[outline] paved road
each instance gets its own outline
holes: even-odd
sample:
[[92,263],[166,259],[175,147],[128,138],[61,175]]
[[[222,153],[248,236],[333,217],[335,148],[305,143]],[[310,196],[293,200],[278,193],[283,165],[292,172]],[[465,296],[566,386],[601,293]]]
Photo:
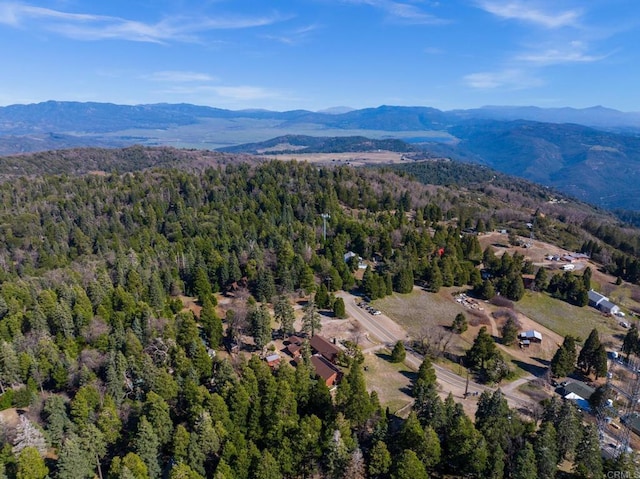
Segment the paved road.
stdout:
[[[336,295],[342,297],[345,303],[346,312],[352,317],[360,322],[369,333],[383,343],[390,349],[400,340],[407,340],[408,336],[405,331],[390,318],[383,314],[375,316],[357,306],[356,302],[361,299],[345,292],[341,292]],[[496,389],[469,380],[467,387],[467,378],[459,375],[444,367],[433,364],[439,382],[444,390],[467,391],[472,394],[479,394],[485,391],[492,391]],[[535,403],[510,391],[502,392],[511,406],[531,411]],[[423,360],[423,356],[408,350],[405,363],[416,370],[418,369]]]

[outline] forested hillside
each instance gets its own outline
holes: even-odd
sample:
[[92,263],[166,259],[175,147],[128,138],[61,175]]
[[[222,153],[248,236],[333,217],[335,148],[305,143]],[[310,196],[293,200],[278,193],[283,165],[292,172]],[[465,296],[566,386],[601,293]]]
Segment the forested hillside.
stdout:
[[[356,264],[343,260],[349,250],[380,266],[368,269],[361,287],[374,296],[408,291],[418,278],[434,289],[440,285],[481,285],[478,267],[484,256],[475,235],[462,235],[462,228],[486,229],[537,218],[538,224],[577,248],[588,237],[604,251],[606,246],[573,224],[559,222],[560,205],[548,203],[549,211],[532,209],[538,202],[502,185],[487,186],[483,194],[465,187],[422,185],[405,175],[344,167],[328,169],[304,163],[228,163],[192,171],[161,169],[99,175],[16,178],[0,185],[0,407],[20,407],[23,413],[17,427],[4,427],[0,476],[23,478],[160,478],[270,479],[308,477],[421,479],[429,475],[464,477],[555,477],[557,464],[566,458],[578,477],[601,477],[603,469],[634,472],[625,454],[603,466],[595,427],[583,426],[575,409],[551,401],[539,421],[525,420],[509,408],[500,392],[482,395],[476,417],[471,419],[453,399],[439,400],[434,372],[427,358],[413,383],[414,410],[406,420],[392,416],[366,388],[359,354],[345,358],[345,376],[333,394],[314,374],[306,352],[296,369],[284,363],[273,372],[257,355],[275,333],[291,332],[285,321],[295,296],[313,302],[313,291],[354,288]],[[223,310],[216,305],[217,293],[245,287],[244,308]],[[182,307],[181,295],[195,296],[202,308],[197,315]],[[253,338],[240,346],[243,355],[222,354],[223,346]],[[329,214],[326,241],[322,229],[322,214]],[[503,275],[518,275],[515,259]],[[509,280],[496,284],[511,296]]]

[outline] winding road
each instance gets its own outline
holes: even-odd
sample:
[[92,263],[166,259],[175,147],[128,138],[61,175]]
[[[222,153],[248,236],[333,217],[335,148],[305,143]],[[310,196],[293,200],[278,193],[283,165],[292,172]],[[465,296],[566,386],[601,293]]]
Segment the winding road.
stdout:
[[[383,343],[379,348],[384,347],[392,349],[396,342],[400,340],[404,341],[409,338],[405,330],[383,313],[375,316],[356,305],[362,299],[345,292],[341,292],[336,295],[343,298],[348,315],[360,322],[370,335],[376,338]],[[485,391],[493,391],[497,389],[477,383],[455,373],[435,363],[433,365],[439,382],[445,392],[452,391],[466,391],[471,394],[479,394]],[[508,390],[501,389],[510,406],[520,410],[529,412],[533,410],[535,403],[522,396],[515,394],[514,389],[508,388]],[[405,363],[417,371],[424,358],[414,351],[407,351]]]

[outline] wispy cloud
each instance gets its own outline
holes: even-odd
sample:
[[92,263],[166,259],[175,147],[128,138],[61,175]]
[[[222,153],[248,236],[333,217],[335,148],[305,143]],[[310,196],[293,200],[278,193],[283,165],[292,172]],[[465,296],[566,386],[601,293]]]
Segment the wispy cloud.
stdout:
[[558,48],[551,47],[539,52],[531,52],[518,55],[515,59],[539,65],[547,65],[567,63],[587,63],[596,62],[606,58],[606,55],[591,55],[587,53],[588,48],[586,44],[580,41],[572,41],[568,45]]
[[216,81],[217,79],[209,74],[187,71],[158,71],[144,77],[144,78],[149,80],[161,82],[183,83]]
[[578,9],[573,9],[561,11],[546,11],[541,8],[536,8],[533,1],[505,0],[480,0],[477,4],[480,8],[492,14],[505,19],[517,20],[535,24],[550,29],[554,29],[569,26],[577,26],[578,22],[582,15],[582,11]]
[[80,13],[71,13],[19,3],[0,2],[0,23],[18,28],[39,28],[71,38],[82,40],[96,40],[115,39],[142,42],[163,43],[171,41],[193,42],[198,41],[197,34],[212,30],[225,29],[241,29],[269,25],[283,19],[277,15],[257,17],[196,18],[178,17],[167,18],[155,23],[147,23],[118,17]]
[[506,69],[501,71],[491,72],[480,72],[469,74],[464,77],[464,81],[466,85],[476,89],[490,89],[503,88],[511,90],[517,90],[530,88],[540,86],[544,83],[541,79],[531,75],[530,73],[520,69]]
[[268,99],[278,99],[283,98],[282,93],[275,90],[257,86],[243,85],[196,85],[184,84],[182,85],[177,85],[159,92],[164,94],[186,96],[193,95],[204,96],[214,94],[218,99],[240,101],[250,101]]
[[272,90],[260,87],[250,86],[216,86],[211,89],[222,98],[244,101],[264,99],[269,98],[277,98],[281,96],[279,93]]
[[389,0],[342,0],[346,3],[368,5],[383,10],[387,15],[390,20],[406,23],[415,24],[440,24],[449,23],[448,21],[439,17],[424,11],[414,4],[400,2]]
[[309,37],[311,33],[321,28],[317,25],[308,25],[280,34],[282,35],[263,35],[262,38],[268,39],[288,45],[293,45],[301,43]]

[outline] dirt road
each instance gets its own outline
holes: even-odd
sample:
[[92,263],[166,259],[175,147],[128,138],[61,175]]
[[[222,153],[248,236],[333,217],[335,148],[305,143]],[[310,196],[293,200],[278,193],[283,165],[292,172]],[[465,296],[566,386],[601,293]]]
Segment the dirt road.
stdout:
[[[391,350],[398,340],[405,341],[409,338],[405,330],[383,313],[375,316],[356,305],[362,299],[345,292],[340,292],[335,295],[343,298],[348,315],[360,322],[367,331]],[[478,395],[484,391],[492,391],[496,389],[469,380],[441,366],[433,364],[441,389],[446,395],[450,392],[457,398],[464,398],[465,391],[471,396]],[[507,391],[502,391],[510,406],[525,411],[531,411],[535,404],[511,388]],[[422,356],[413,351],[407,351],[406,364],[412,368],[418,369],[423,360]]]

